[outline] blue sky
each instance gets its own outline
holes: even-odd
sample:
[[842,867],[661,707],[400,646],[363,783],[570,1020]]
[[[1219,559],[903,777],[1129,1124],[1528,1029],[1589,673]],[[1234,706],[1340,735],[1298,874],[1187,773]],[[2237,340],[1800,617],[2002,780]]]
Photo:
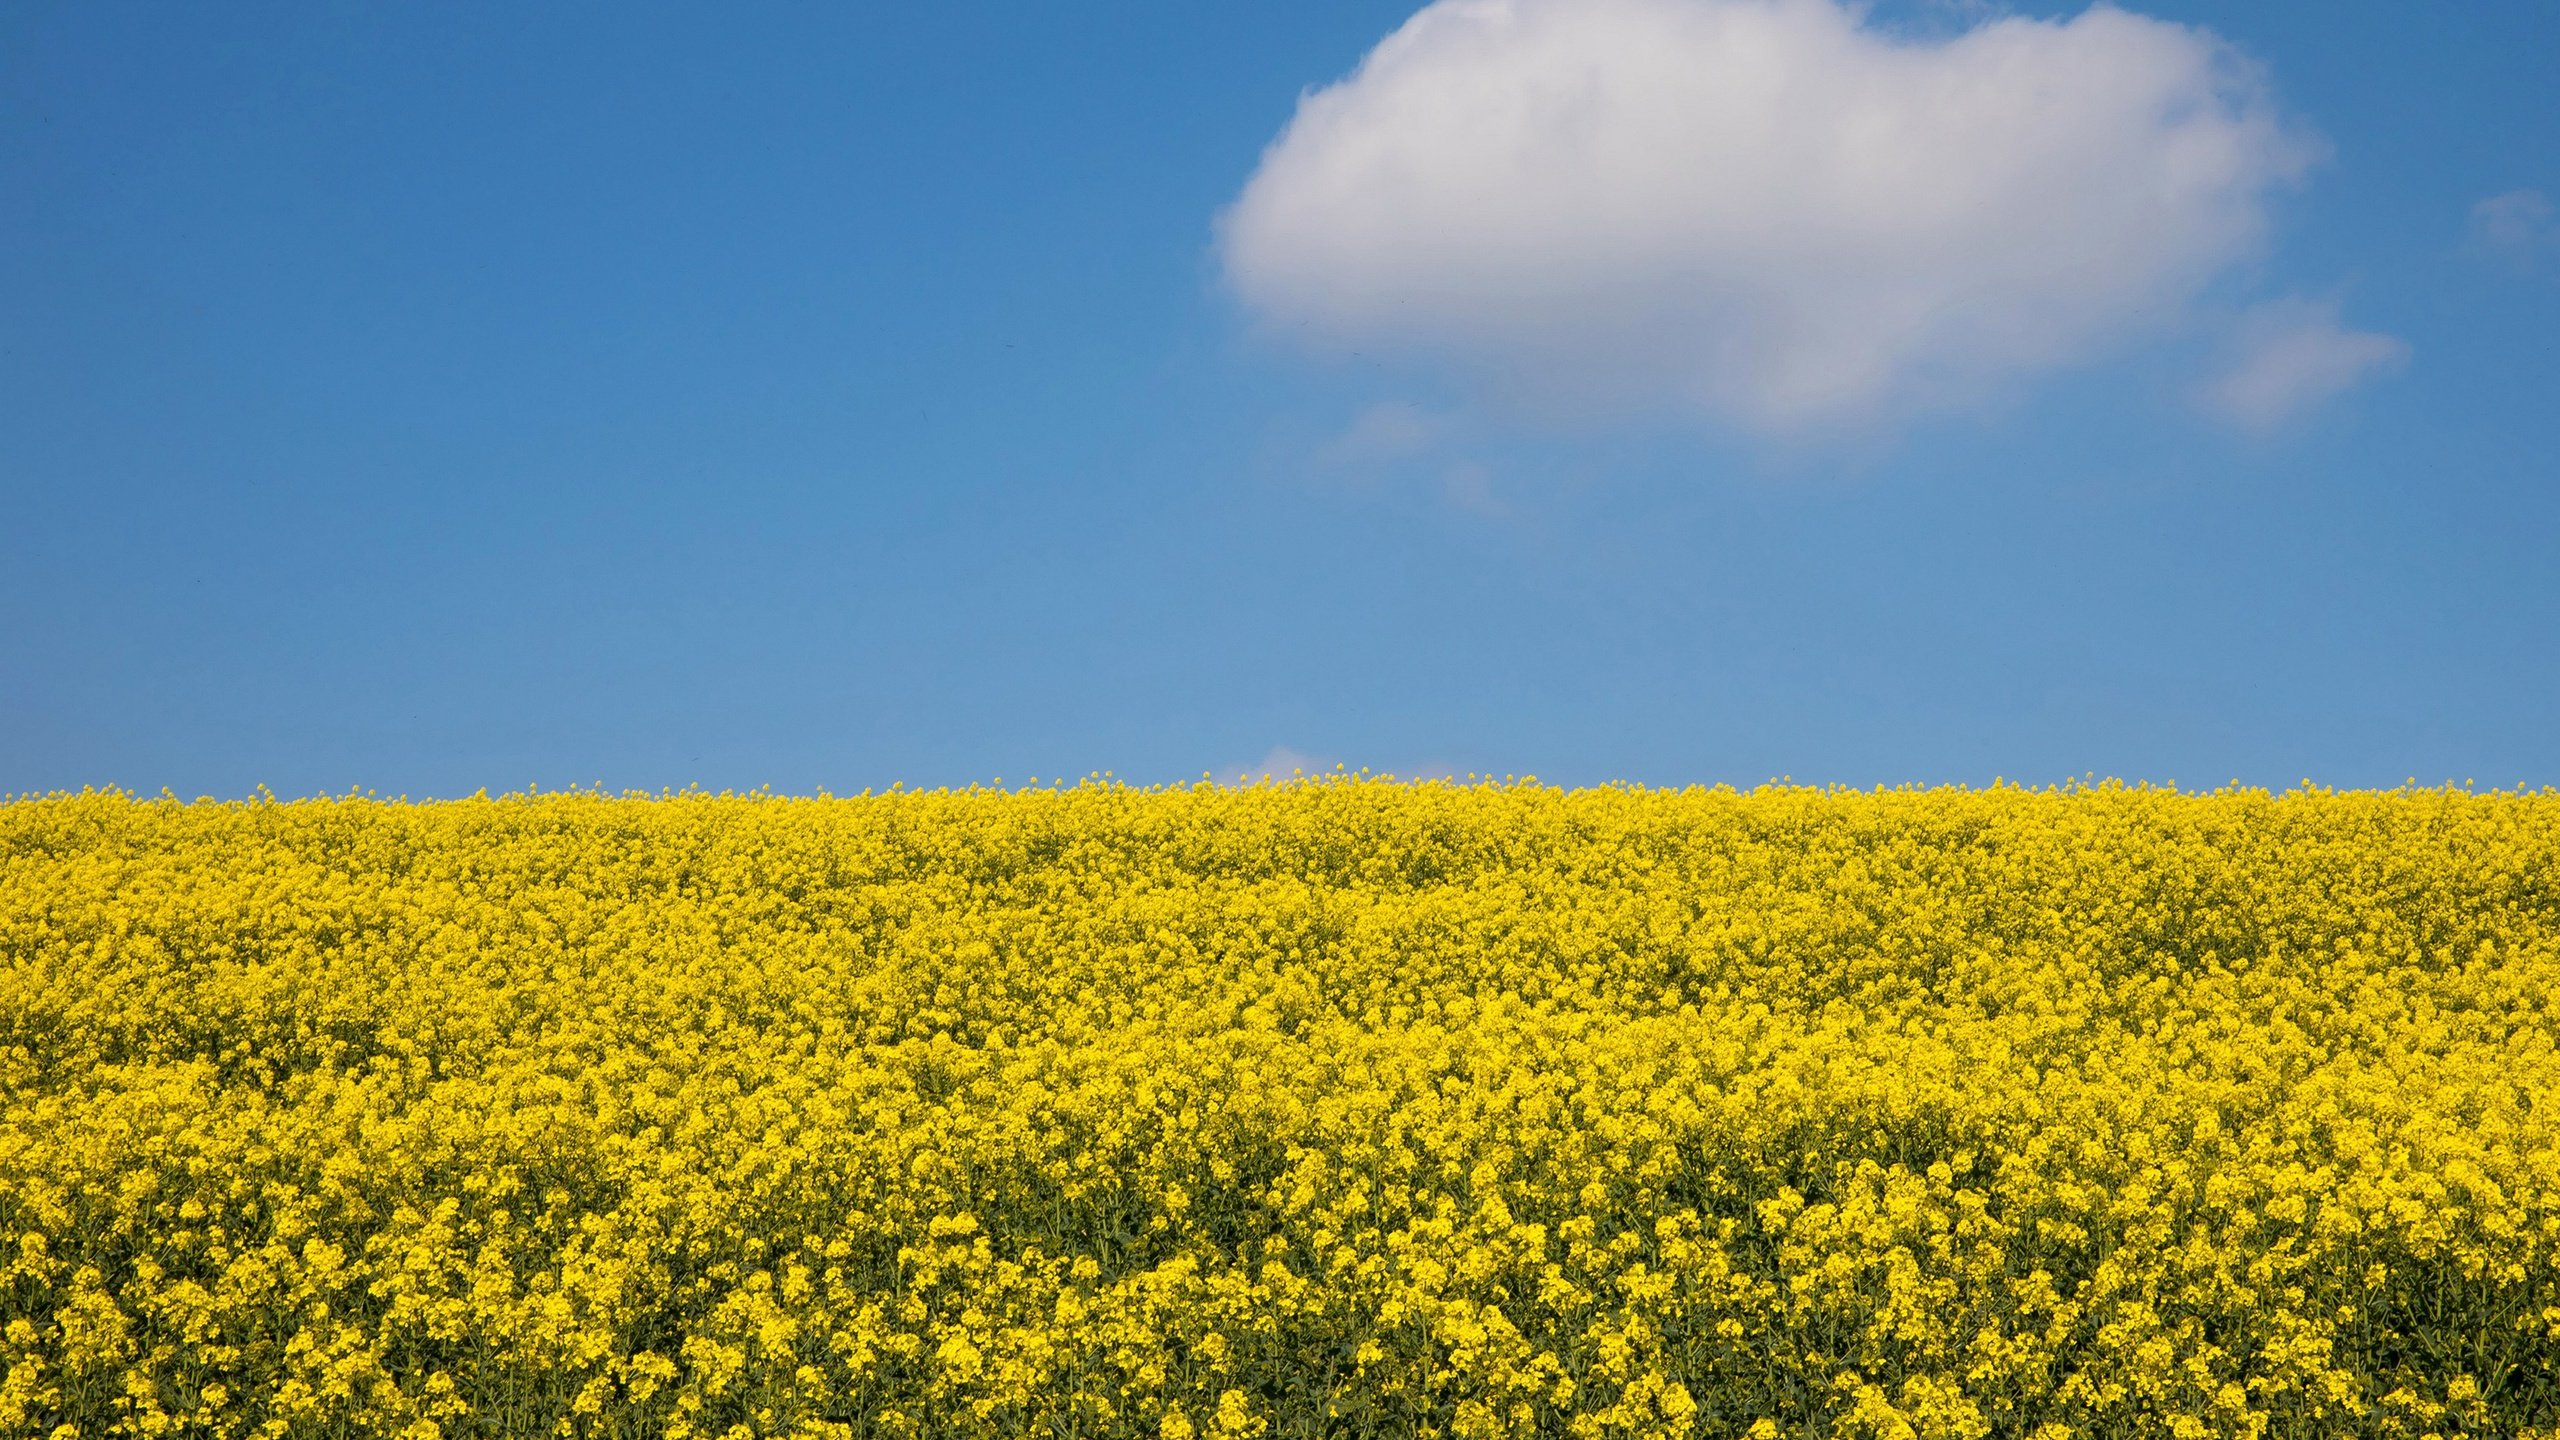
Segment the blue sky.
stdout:
[[[2074,7],[1891,6],[1833,24],[1803,0],[1767,106],[1692,113],[1688,96],[1749,91],[1716,26],[1758,0],[1618,0],[1540,29],[1458,2],[1350,80],[1411,5],[164,6],[0,4],[0,789],[449,793],[577,784],[850,790],[1111,772],[1157,783],[1299,755],[1391,772],[1530,773],[1565,783],[2054,781],[2088,772],[2185,784],[2560,783],[2560,84],[2560,7],[2509,3],[2157,5],[2093,24]],[[2152,236],[2110,205],[2169,186],[2168,133],[2091,107],[2146,45],[2160,86],[2211,58],[2222,172]],[[1587,80],[1590,122],[1504,131],[1500,108],[1559,73]],[[1880,94],[1879,152],[1768,168]],[[2019,107],[1951,59],[2005,22]]]

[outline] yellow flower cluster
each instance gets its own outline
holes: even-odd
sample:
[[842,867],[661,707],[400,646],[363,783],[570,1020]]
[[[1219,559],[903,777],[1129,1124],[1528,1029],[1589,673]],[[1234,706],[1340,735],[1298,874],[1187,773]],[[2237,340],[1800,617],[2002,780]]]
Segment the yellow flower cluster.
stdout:
[[217,804],[81,793],[0,804],[0,1435],[60,1437],[1370,1437],[2553,1437],[2560,1420],[2560,795],[2453,791],[1592,789],[1334,779],[1259,787],[986,789],[811,799],[693,794]]

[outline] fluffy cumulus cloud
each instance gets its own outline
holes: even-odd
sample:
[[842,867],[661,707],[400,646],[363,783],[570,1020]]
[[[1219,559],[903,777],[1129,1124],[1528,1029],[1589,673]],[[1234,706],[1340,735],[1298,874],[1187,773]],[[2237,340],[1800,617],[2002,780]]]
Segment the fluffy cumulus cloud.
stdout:
[[1309,93],[1220,223],[1221,256],[1230,285],[1270,326],[1321,345],[1394,347],[1462,362],[1514,398],[1568,411],[1634,409],[1710,415],[1777,432],[1969,403],[2014,378],[2083,360],[2180,314],[2204,284],[2261,243],[2267,194],[2303,174],[2320,147],[2276,112],[2256,71],[2209,33],[2101,6],[2064,22],[2005,17],[1932,39],[1891,34],[1838,0],[1437,0],[1384,40],[1346,80]]
[[2293,299],[2262,304],[2241,317],[2234,329],[2226,368],[2202,388],[2198,397],[2207,409],[2242,428],[2261,431],[2276,430],[2337,395],[2374,376],[2402,367],[2409,357],[2410,346],[2393,336],[2347,329],[2340,322],[2335,303]]

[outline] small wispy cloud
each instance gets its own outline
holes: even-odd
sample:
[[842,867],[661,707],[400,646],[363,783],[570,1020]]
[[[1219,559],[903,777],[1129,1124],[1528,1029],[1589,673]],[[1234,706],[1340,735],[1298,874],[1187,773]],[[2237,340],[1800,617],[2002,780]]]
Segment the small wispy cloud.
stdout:
[[1250,764],[1235,765],[1214,773],[1220,784],[1245,785],[1264,781],[1283,782],[1302,774],[1311,778],[1331,771],[1338,763],[1334,757],[1313,754],[1285,745],[1275,745],[1259,760]]
[[2335,302],[2295,298],[2265,303],[2245,312],[2232,328],[2225,367],[2198,390],[2196,400],[2206,411],[2241,428],[2264,433],[2277,430],[2360,383],[2405,366],[2412,351],[2406,341],[2385,334],[2351,330],[2341,324]]
[[2472,207],[2469,219],[2469,248],[2475,253],[2528,271],[2560,253],[2560,208],[2538,190],[2520,189],[2483,199]]
[[1317,452],[1320,462],[1336,466],[1357,466],[1412,458],[1426,452],[1449,434],[1448,418],[1402,400],[1374,403],[1360,412],[1346,429],[1325,443]]
[[1441,499],[1451,508],[1487,518],[1506,518],[1513,512],[1495,493],[1491,466],[1458,452],[1469,431],[1454,414],[1430,410],[1404,400],[1377,402],[1362,409],[1345,428],[1317,448],[1315,458],[1319,466],[1367,478],[1390,477],[1436,485]]
[[1489,518],[1507,518],[1512,513],[1510,507],[1495,494],[1492,483],[1493,473],[1487,465],[1471,460],[1461,460],[1450,465],[1441,474],[1442,495],[1452,507]]

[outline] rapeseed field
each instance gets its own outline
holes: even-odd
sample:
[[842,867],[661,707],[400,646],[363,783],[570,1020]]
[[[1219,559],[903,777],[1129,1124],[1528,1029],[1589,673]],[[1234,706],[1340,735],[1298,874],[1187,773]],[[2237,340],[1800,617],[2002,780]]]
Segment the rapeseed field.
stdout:
[[2560,795],[2449,791],[1592,789],[1335,779],[1244,788],[974,790],[811,799],[700,794],[222,803],[57,794],[0,809],[0,1435],[58,1437],[1656,1437],[2553,1436],[2560,1406]]

